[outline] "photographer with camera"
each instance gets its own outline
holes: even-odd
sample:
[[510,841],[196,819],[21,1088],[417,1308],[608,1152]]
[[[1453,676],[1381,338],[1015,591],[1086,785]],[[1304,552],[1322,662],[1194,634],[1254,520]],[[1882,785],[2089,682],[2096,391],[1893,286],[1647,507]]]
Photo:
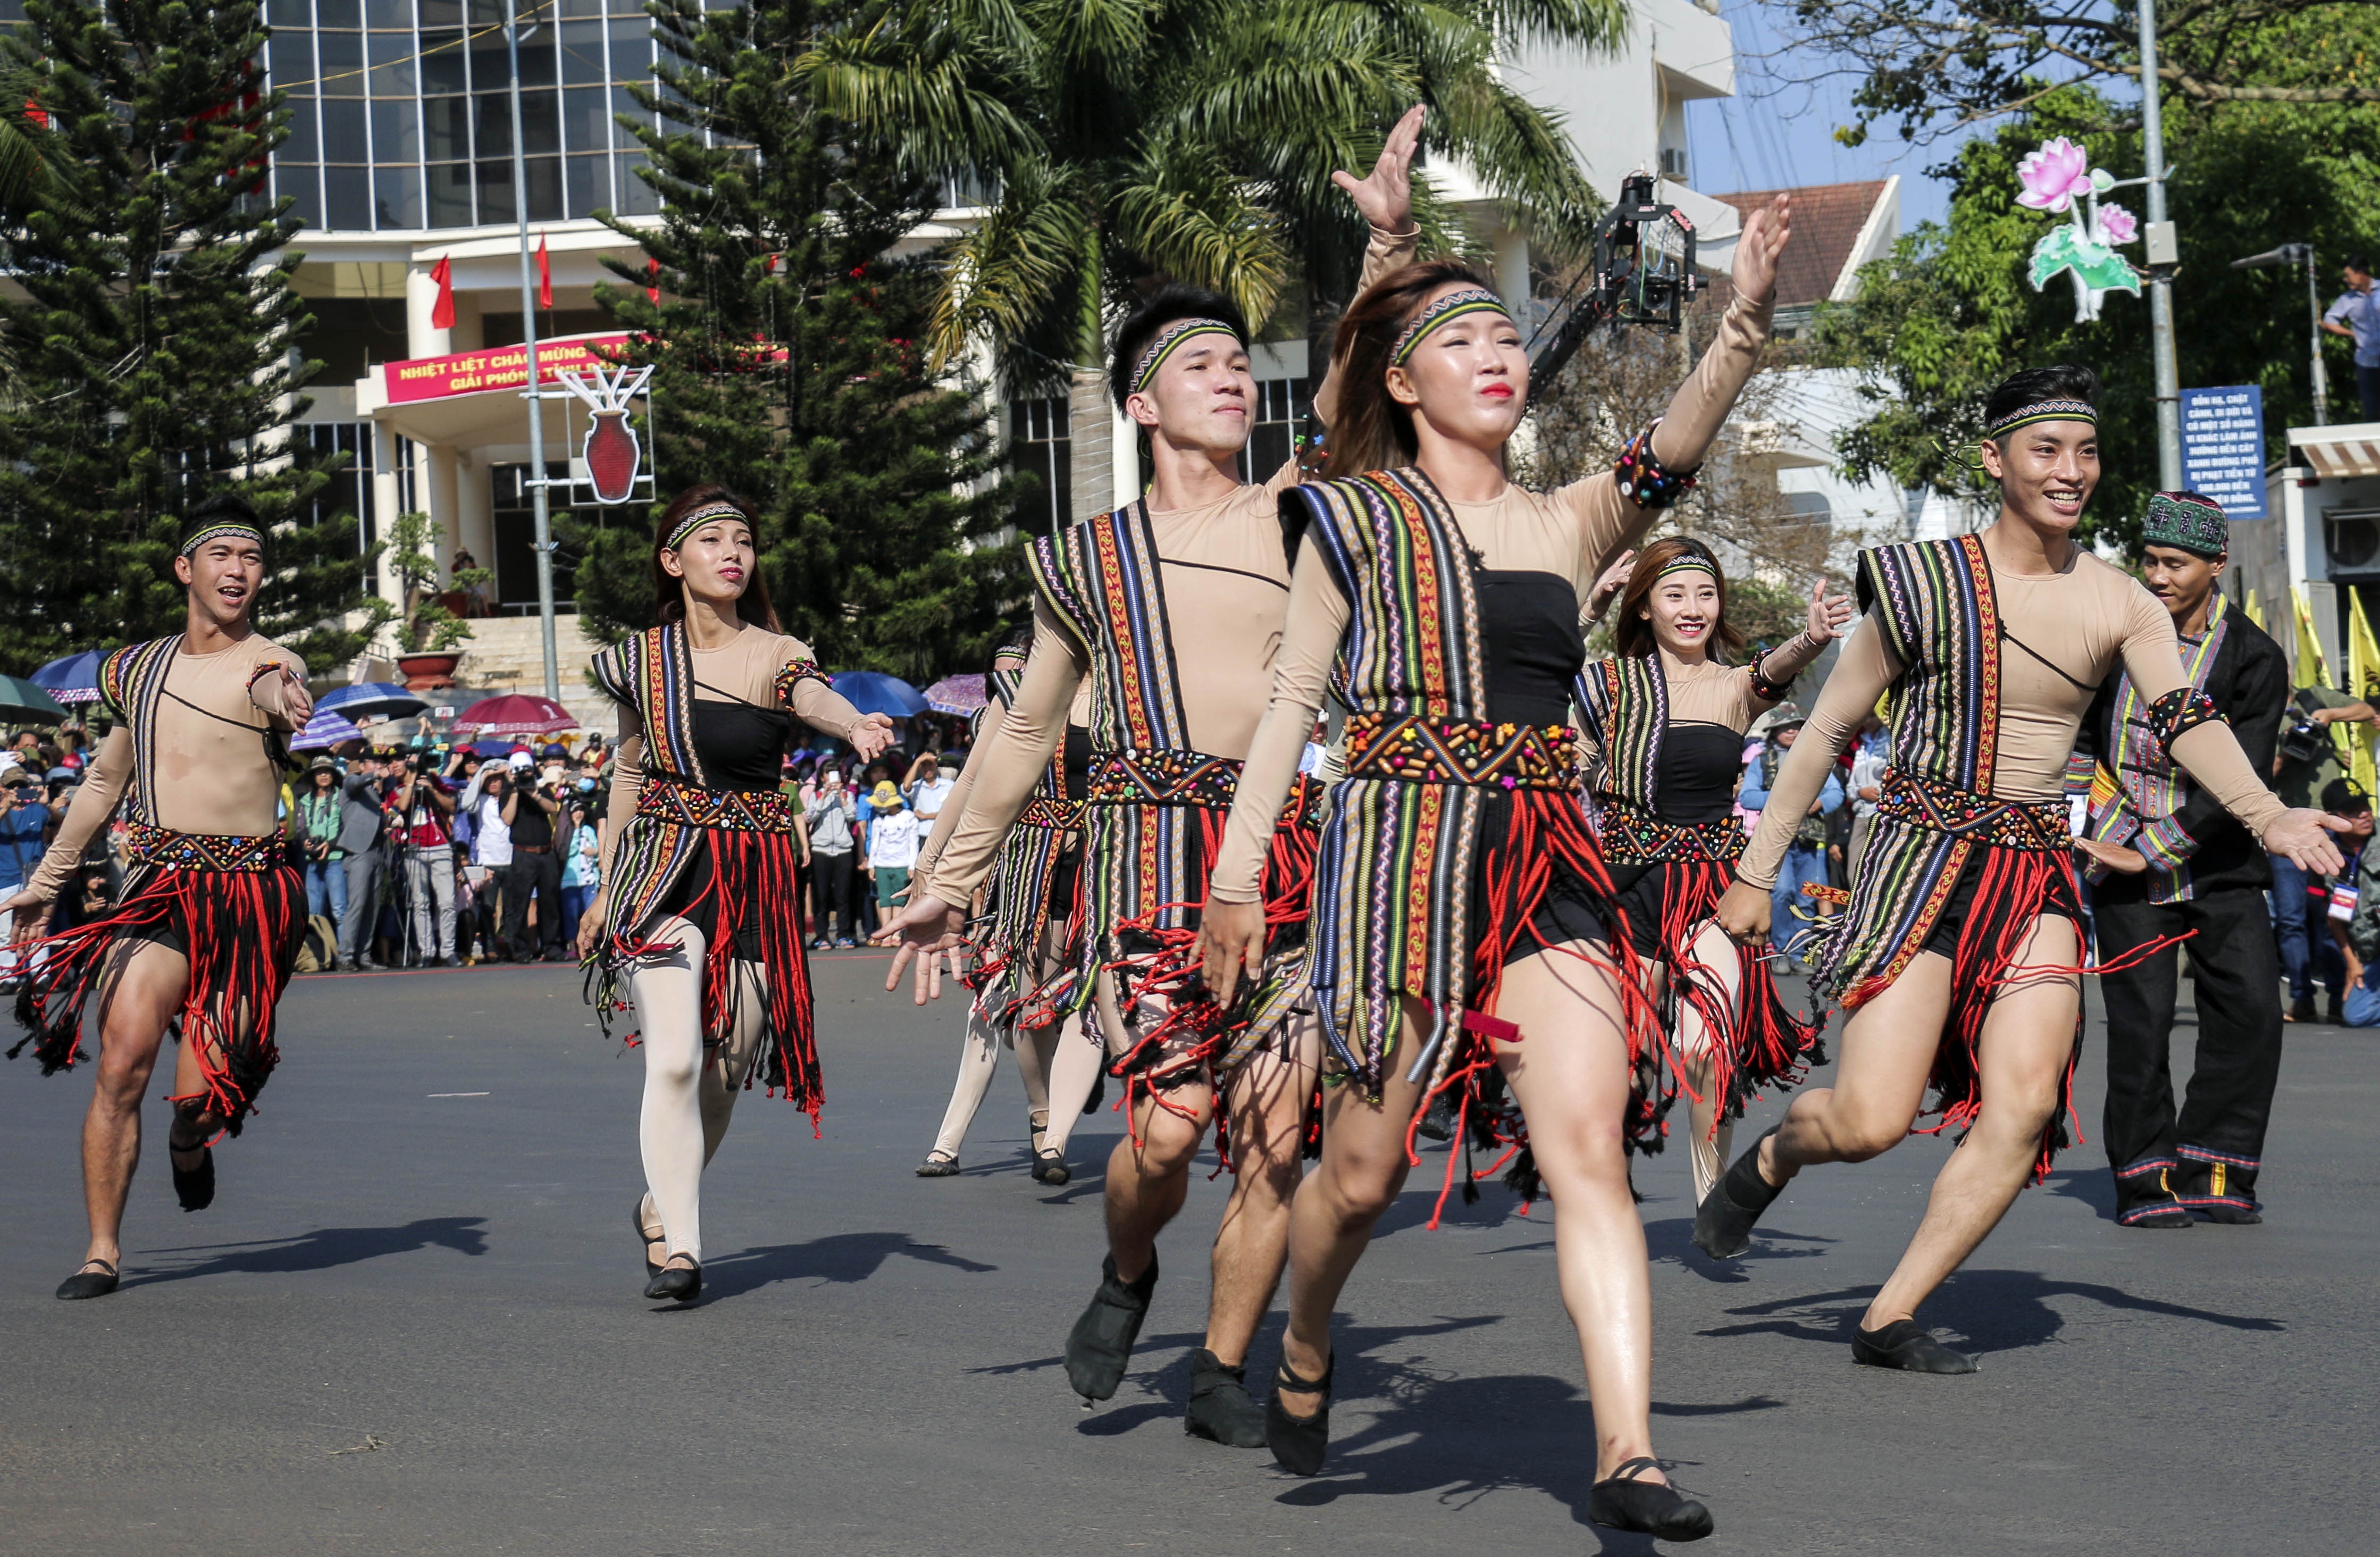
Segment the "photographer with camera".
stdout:
[[386,805],[395,840],[411,953],[422,967],[454,967],[456,894],[451,818],[457,802],[438,773],[429,771],[430,755],[417,749],[391,763],[393,785]]
[[534,962],[538,955],[528,921],[532,894],[540,905],[535,936],[542,944],[544,961],[562,961],[565,955],[561,937],[562,919],[560,859],[554,845],[554,816],[559,812],[565,781],[558,764],[549,771],[536,770],[526,753],[516,753],[511,762],[513,783],[500,812],[509,831],[511,859],[505,876],[503,939],[516,963]]
[[387,858],[387,820],[383,809],[386,791],[385,774],[392,761],[382,753],[373,749],[353,760],[341,782],[339,835],[345,906],[339,926],[340,968],[345,971],[377,970],[381,966],[372,956],[371,938],[378,920],[378,909]]
[[347,910],[345,853],[342,844],[344,801],[337,762],[325,753],[311,758],[302,789],[297,800],[297,837],[300,848],[310,918],[326,915],[338,924],[344,924]]

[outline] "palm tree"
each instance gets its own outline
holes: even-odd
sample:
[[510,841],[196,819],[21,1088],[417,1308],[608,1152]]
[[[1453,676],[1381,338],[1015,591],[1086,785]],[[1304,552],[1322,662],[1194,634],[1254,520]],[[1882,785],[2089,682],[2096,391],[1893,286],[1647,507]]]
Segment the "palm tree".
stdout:
[[[1582,249],[1600,204],[1574,163],[1558,120],[1500,81],[1495,61],[1526,39],[1610,46],[1628,23],[1623,0],[878,0],[854,28],[823,40],[800,67],[830,113],[899,141],[911,164],[955,189],[988,190],[982,222],[946,248],[933,347],[945,360],[974,340],[990,344],[1012,389],[1031,392],[1098,371],[1104,317],[1159,275],[1212,287],[1232,298],[1254,322],[1275,320],[1285,301],[1303,306],[1295,324],[1318,346],[1356,277],[1365,232],[1332,175],[1370,164],[1390,126],[1415,102],[1428,109],[1424,153],[1461,162],[1475,182],[1554,249]],[[1467,246],[1426,172],[1413,192],[1427,247]]]

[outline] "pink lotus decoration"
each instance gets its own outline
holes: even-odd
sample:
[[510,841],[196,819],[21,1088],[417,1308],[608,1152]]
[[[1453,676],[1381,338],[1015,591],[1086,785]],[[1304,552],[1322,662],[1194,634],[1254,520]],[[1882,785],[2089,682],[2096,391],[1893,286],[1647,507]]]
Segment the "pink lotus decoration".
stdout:
[[2134,241],[2138,235],[2136,218],[2120,205],[2101,204],[2097,212],[2096,236],[2101,243],[2110,246],[2127,245]]
[[2087,150],[2062,137],[2046,141],[2022,160],[2017,172],[2023,188],[2016,200],[2022,206],[2051,213],[2066,213],[2075,199],[2091,193]]

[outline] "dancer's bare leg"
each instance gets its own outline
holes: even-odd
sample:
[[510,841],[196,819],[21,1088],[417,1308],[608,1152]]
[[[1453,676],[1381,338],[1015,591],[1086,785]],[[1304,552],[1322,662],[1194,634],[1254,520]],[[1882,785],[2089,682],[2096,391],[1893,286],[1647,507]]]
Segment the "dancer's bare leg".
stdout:
[[1622,1462],[1653,1454],[1649,1426],[1651,1321],[1648,1259],[1643,1227],[1630,1187],[1623,1132],[1633,1082],[1617,983],[1608,968],[1555,948],[1512,965],[1504,979],[1497,1014],[1522,1028],[1518,1043],[1500,1046],[1500,1064],[1524,1114],[1532,1153],[1554,1202],[1556,1258],[1564,1306],[1577,1332],[1597,1428],[1598,1481],[1613,1474]]
[[1321,1046],[1319,1023],[1311,1016],[1295,1018],[1275,1052],[1253,1055],[1231,1080],[1227,1096],[1231,1113],[1232,1148],[1236,1166],[1233,1186],[1215,1239],[1207,1349],[1229,1368],[1242,1366],[1257,1329],[1270,1304],[1286,1261],[1290,1208],[1299,1182],[1305,1110],[1313,1091]]
[[1868,1161],[1902,1141],[1918,1114],[1950,1004],[1952,964],[1949,958],[1930,952],[1917,955],[1888,989],[1852,1013],[1841,1035],[1834,1086],[1798,1091],[1775,1134],[1762,1142],[1757,1168],[1770,1185],[1783,1185],[1806,1166],[1823,1162]]
[[[1104,1198],[1109,1242],[1118,1279],[1128,1284],[1140,1279],[1153,1259],[1156,1237],[1180,1210],[1188,1192],[1190,1170],[1212,1116],[1213,1094],[1204,1083],[1185,1083],[1164,1093],[1161,1101],[1146,1089],[1137,1090],[1132,1127],[1112,1150],[1107,1169]],[[1124,1031],[1110,979],[1102,974],[1096,991],[1106,1031],[1120,1034]]]
[[[141,1147],[140,1106],[166,1027],[182,1004],[187,990],[188,960],[182,954],[156,943],[125,940],[112,947],[101,977],[98,1018],[101,1049],[95,1088],[86,1114],[81,1147],[84,1188],[91,1236],[85,1263],[99,1259],[121,1267],[120,1225]],[[201,1089],[195,1052],[177,1059],[176,1093]],[[210,1114],[194,1122],[204,1133],[189,1143],[194,1149],[221,1124]]]
[[[1375,1224],[1401,1193],[1407,1173],[1406,1131],[1425,1095],[1424,1084],[1405,1073],[1431,1034],[1431,1017],[1420,1002],[1407,999],[1399,1039],[1382,1078],[1381,1098],[1373,1101],[1352,1079],[1326,1089],[1321,1156],[1305,1177],[1292,1203],[1288,1240],[1289,1318],[1282,1346],[1282,1365],[1302,1379],[1321,1380],[1331,1364],[1330,1325],[1341,1292],[1369,1241]],[[1280,1392],[1282,1408],[1293,1417],[1310,1417],[1322,1402],[1313,1394]]]
[[[1862,1323],[1871,1332],[1899,1320],[1913,1320],[1915,1309],[1967,1259],[2001,1219],[2032,1175],[2044,1133],[2060,1103],[2060,1079],[2073,1051],[2080,998],[2080,979],[2070,974],[2026,978],[2004,988],[1992,1002],[1978,1041],[1982,1108],[1970,1131],[1937,1175],[1924,1221],[1890,1278],[1873,1300]],[[2073,922],[2057,916],[2039,918],[2015,961],[2020,966],[2073,967],[2081,960]]]

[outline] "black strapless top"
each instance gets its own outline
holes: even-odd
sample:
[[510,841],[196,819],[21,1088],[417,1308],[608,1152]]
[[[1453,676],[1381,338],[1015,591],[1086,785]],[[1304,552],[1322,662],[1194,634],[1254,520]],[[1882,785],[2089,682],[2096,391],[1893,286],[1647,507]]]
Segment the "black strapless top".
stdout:
[[694,745],[710,788],[743,791],[775,791],[782,782],[782,760],[794,731],[794,719],[788,712],[740,702],[698,699],[693,704]]
[[1720,820],[1731,812],[1736,781],[1742,771],[1741,756],[1746,738],[1725,725],[1711,723],[1671,721],[1664,736],[1658,781],[1657,799],[1659,818],[1672,824],[1690,825]]
[[1088,774],[1092,750],[1090,733],[1086,726],[1069,724],[1066,727],[1062,748],[1065,791],[1068,800],[1080,801],[1087,795]]
[[1546,725],[1570,724],[1573,682],[1585,662],[1585,641],[1578,625],[1579,602],[1572,583],[1547,571],[1476,569],[1475,573],[1488,688],[1489,718],[1492,722]]

